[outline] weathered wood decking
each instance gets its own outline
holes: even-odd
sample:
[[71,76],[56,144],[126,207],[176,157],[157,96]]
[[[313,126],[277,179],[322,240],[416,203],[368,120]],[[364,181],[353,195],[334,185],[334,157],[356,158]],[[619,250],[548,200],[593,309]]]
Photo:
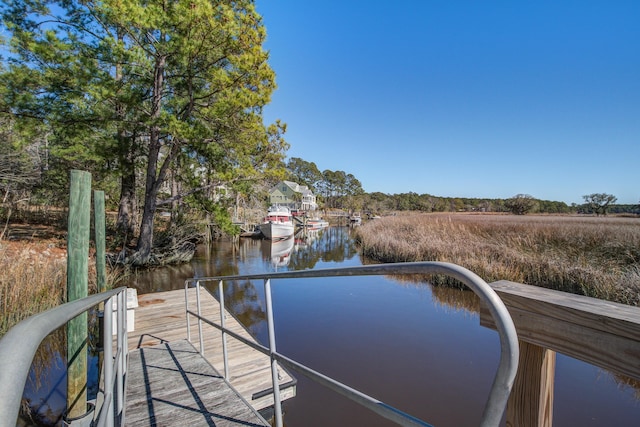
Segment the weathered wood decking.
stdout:
[[216,426],[220,427],[243,426],[270,426],[267,422],[243,399],[228,384],[222,377],[199,353],[187,340],[179,340],[165,343],[150,347],[144,347],[131,352],[129,356],[126,410],[126,426],[135,427],[184,425],[185,426]]
[[[136,358],[134,350],[143,348],[142,356],[149,350],[163,344],[184,340],[187,336],[185,312],[185,290],[177,290],[143,295],[138,296],[138,306],[135,310],[135,330],[128,333],[128,347],[131,352],[130,365]],[[269,357],[228,336],[227,343],[229,362],[229,381],[242,398],[258,411],[273,405],[270,361]],[[224,372],[221,338],[221,333],[215,328],[204,324],[203,333],[206,360],[220,373]],[[201,314],[215,322],[220,322],[219,304],[204,288],[201,292]],[[296,380],[283,369],[279,369],[281,396],[282,401],[296,395]],[[242,337],[254,340],[246,330],[233,316],[225,312],[226,327]],[[197,323],[191,318],[191,342],[199,350],[199,337]],[[189,289],[190,310],[196,311],[196,298],[195,289]],[[139,408],[127,409],[127,420],[134,416],[131,411],[138,412]],[[127,387],[134,389],[138,386],[130,382]]]

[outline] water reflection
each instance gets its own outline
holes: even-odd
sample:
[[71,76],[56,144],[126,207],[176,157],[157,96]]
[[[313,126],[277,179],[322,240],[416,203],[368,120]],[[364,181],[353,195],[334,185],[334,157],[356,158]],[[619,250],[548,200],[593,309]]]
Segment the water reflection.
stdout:
[[[229,312],[233,313],[237,320],[255,337],[262,337],[261,342],[266,345],[267,341],[263,338],[266,331],[266,313],[263,302],[263,293],[258,291],[263,289],[254,282],[245,280],[245,281],[228,282],[224,287],[224,294],[225,306]],[[218,295],[218,288],[210,285],[210,290],[214,295]]]
[[294,247],[295,240],[293,235],[288,238],[279,240],[271,240],[263,239],[261,245],[261,250],[263,255],[263,259],[270,262],[276,271],[280,266],[280,268],[288,266]]
[[457,311],[465,311],[469,314],[477,315],[480,310],[480,299],[476,294],[469,290],[455,287],[441,286],[432,286],[428,284],[426,276],[414,275],[395,275],[386,277],[404,286],[416,286],[420,287],[429,286],[432,292],[432,297],[435,303],[446,309]]
[[[498,363],[499,344],[496,332],[479,326],[478,299],[472,292],[442,287],[432,287],[408,277],[387,277],[375,276],[281,281],[272,282],[278,350],[282,353],[433,424],[443,426],[477,425]],[[158,290],[181,289],[186,278],[362,265],[349,227],[331,227],[326,229],[306,231],[285,242],[274,243],[244,238],[238,242],[219,242],[201,247],[190,265],[154,271],[138,276],[132,284],[142,293]],[[572,426],[635,425],[640,414],[634,391],[609,374],[583,363],[558,354],[555,387],[554,426]],[[285,422],[289,427],[304,426],[349,425],[386,426],[390,424],[299,376],[298,395],[285,404]],[[225,287],[226,306],[261,343],[267,343],[263,281],[238,281]]]
[[[41,343],[34,357],[23,393],[20,412],[17,426],[64,426],[63,418],[67,402],[67,395],[66,327],[61,327],[50,334]],[[96,398],[98,391],[98,371],[100,354],[98,350],[98,319],[95,310],[91,310],[88,317],[89,323],[87,349],[87,383],[86,396],[89,401]]]
[[[301,229],[291,238],[277,241],[260,240],[259,247],[262,263],[262,271],[279,271],[313,269],[320,263],[340,262],[357,257],[357,249],[350,238],[348,228]],[[267,344],[266,315],[264,305],[263,282],[238,281],[225,284],[225,305],[248,330],[263,344]],[[221,243],[205,249],[205,257],[210,265],[216,264],[217,268],[207,274],[196,274],[197,277],[237,274],[254,273],[259,271],[245,271],[244,267],[251,269],[251,265],[256,259],[256,240],[242,240],[237,243]],[[229,261],[236,260],[235,269],[219,258],[225,258]],[[210,290],[217,295],[218,290],[209,285]],[[224,270],[232,273],[221,273],[220,267],[225,266]],[[198,273],[206,273],[200,267]]]
[[353,259],[359,264],[357,248],[350,236],[351,230],[347,227],[331,227],[317,230],[302,229],[292,238],[275,242],[257,239],[241,239],[237,241],[222,241],[200,246],[191,263],[142,271],[134,274],[127,285],[136,288],[139,294],[164,291],[183,288],[185,279],[193,277],[206,277],[258,273],[270,271],[302,270],[315,268],[320,264],[343,263]]
[[350,229],[344,227],[331,227],[319,229],[302,229],[295,236],[295,244],[293,253],[287,265],[289,270],[296,270],[315,269],[318,263],[329,263],[333,262],[340,263],[355,257],[357,254],[357,248],[353,240],[349,238]]

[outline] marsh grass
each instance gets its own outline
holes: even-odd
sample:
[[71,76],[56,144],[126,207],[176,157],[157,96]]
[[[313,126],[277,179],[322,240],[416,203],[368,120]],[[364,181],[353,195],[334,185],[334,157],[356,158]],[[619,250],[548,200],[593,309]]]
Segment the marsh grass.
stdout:
[[13,242],[9,245],[0,241],[0,307],[2,314],[0,321],[0,337],[10,328],[21,320],[60,304],[66,298],[66,257],[53,254],[52,248],[44,247],[36,247],[33,243],[19,242]]
[[[56,239],[41,241],[0,241],[0,339],[13,326],[25,318],[57,306],[66,301],[66,252],[63,241]],[[57,364],[64,363],[66,344],[66,328],[62,327],[50,334],[38,348],[31,366],[28,388],[35,390],[43,388],[53,390],[56,384],[51,384],[54,378],[47,374]],[[60,414],[47,412],[47,401],[32,400],[29,393],[23,396],[21,415],[25,420],[31,420],[33,424],[41,425],[38,420],[51,418]],[[92,258],[89,263],[89,294],[96,293],[95,264]],[[121,270],[107,269],[107,283],[113,285],[120,281],[124,276]],[[95,314],[90,319],[90,332],[96,328]],[[44,414],[40,414],[40,406],[45,407]],[[90,333],[90,341],[96,338]]]
[[[451,262],[466,267],[487,281],[508,280],[634,305],[640,304],[640,219],[610,217],[531,216],[452,214],[416,214],[394,217],[385,217],[368,223],[358,229],[356,236],[364,257],[380,262],[434,261]],[[438,276],[429,278],[432,283],[460,286],[455,280]]]
[[[8,329],[20,321],[30,316],[50,309],[66,301],[66,250],[59,247],[60,243],[44,242],[40,243],[24,241],[10,242],[0,241],[0,337],[4,335]],[[126,276],[126,272],[107,266],[107,286],[114,286]],[[92,256],[89,262],[89,294],[96,293],[96,283],[95,262]]]

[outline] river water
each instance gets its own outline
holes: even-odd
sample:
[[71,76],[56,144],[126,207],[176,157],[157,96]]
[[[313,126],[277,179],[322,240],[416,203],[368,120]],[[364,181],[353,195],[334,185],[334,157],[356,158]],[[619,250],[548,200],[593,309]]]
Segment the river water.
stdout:
[[[318,371],[437,426],[474,426],[478,425],[499,358],[499,341],[497,332],[479,326],[478,303],[472,292],[430,287],[427,283],[413,283],[388,277],[361,277],[272,281],[277,346],[278,351]],[[217,242],[199,249],[197,255],[189,265],[159,269],[133,278],[130,284],[142,293],[181,289],[186,278],[363,265],[363,261],[359,255],[348,227],[332,227],[275,244],[264,240],[242,239],[238,242]],[[609,373],[558,353],[555,380],[553,426],[637,426],[640,422],[640,391],[626,385]],[[284,403],[284,420],[287,427],[336,426],[387,426],[393,424],[299,375],[296,397]],[[233,283],[226,297],[231,311],[261,343],[267,345],[263,281]]]

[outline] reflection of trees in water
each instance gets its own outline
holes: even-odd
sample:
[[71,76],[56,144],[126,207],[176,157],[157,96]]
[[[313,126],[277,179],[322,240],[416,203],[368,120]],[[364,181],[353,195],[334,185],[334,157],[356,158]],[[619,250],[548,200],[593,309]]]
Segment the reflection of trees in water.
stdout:
[[431,290],[434,302],[446,309],[451,309],[455,311],[464,311],[470,314],[479,314],[480,308],[480,299],[473,291],[466,289],[461,289],[438,285],[432,285],[428,280],[428,276],[420,275],[391,275],[386,277],[399,283],[406,286],[424,287],[428,286]]
[[329,227],[324,229],[307,234],[301,234],[296,236],[297,240],[297,251],[292,255],[289,265],[289,270],[301,270],[314,268],[317,263],[321,261],[328,262],[341,262],[354,257],[357,253],[357,248],[354,242],[349,235],[349,227]]
[[472,290],[464,290],[453,288],[446,286],[432,286],[433,300],[445,308],[450,308],[456,311],[465,311],[471,314],[479,314],[480,308],[480,299]]
[[65,358],[66,338],[65,328],[63,327],[50,334],[40,345],[35,355],[23,393],[19,418],[29,425],[41,425],[45,426],[54,425],[60,421],[66,405],[66,377],[64,373],[66,366]]
[[[291,251],[291,255],[287,268],[291,270],[313,269],[319,261],[328,261],[341,262],[356,255],[358,250],[349,235],[347,227],[330,227],[325,229],[309,233],[300,233],[295,236],[296,250]],[[255,336],[260,336],[266,329],[266,314],[263,302],[263,293],[256,288],[260,284],[249,281],[228,282],[225,286],[225,304],[228,310]],[[224,242],[214,245],[206,254],[203,270],[197,272],[198,277],[239,274],[238,260],[244,261],[251,257],[251,253],[262,253],[262,258],[271,259],[270,246],[259,240],[244,239],[238,244]],[[215,288],[217,294],[217,286],[211,286],[211,290]]]
[[350,228],[346,227],[331,227],[326,230],[326,239],[322,240],[323,245],[320,249],[324,252],[323,260],[326,261],[340,262],[351,258],[357,254],[357,248],[354,241],[349,235]]
[[[35,354],[25,386],[22,398],[18,425],[49,426],[56,426],[61,425],[64,411],[66,407],[66,364],[66,328],[62,326],[50,334],[42,341]],[[90,310],[88,320],[88,350],[87,397],[90,401],[96,397],[98,389],[98,353],[96,349],[99,340],[98,331],[98,318],[95,310]]]
[[320,261],[322,257],[322,252],[316,249],[320,238],[324,234],[324,230],[302,230],[295,235],[295,245],[296,249],[292,254],[288,266],[288,270],[298,270],[313,269],[318,261]]
[[178,265],[171,265],[153,269],[141,269],[134,272],[130,277],[126,285],[137,289],[138,294],[167,291],[183,288],[185,280],[195,277],[207,277],[225,275],[235,275],[239,273],[238,258],[253,250],[251,245],[259,242],[248,240],[240,244],[229,241],[220,241],[210,245],[203,245],[199,246],[192,262]]
[[152,269],[137,269],[132,273],[125,284],[126,286],[135,288],[139,294],[167,291],[179,288],[183,286],[186,279],[193,276],[194,272],[192,265],[188,264],[173,265]]
[[[266,313],[263,305],[262,298],[253,282],[247,280],[241,281],[227,282],[224,287],[225,306],[244,327],[247,328],[254,337],[258,337],[265,328],[266,324]],[[215,285],[216,291],[214,295],[218,296],[217,287]]]
[[242,255],[247,253],[248,247],[252,242],[250,239],[239,244],[231,241],[220,241],[215,244],[202,246],[198,252],[197,257],[199,262],[191,264],[198,264],[194,269],[195,277],[205,277],[231,275],[237,275],[239,271],[237,260],[239,256],[242,260]]
[[[634,396],[637,401],[640,401],[640,380],[638,380],[625,376],[621,374],[611,374],[618,387],[623,388],[630,387],[634,392]],[[603,372],[608,373],[607,370]]]
[[[480,310],[480,302],[479,297],[464,284],[454,279],[449,280],[443,275],[434,275],[408,274],[406,275],[400,275],[386,276],[388,278],[404,285],[421,286],[428,286],[431,288],[434,301],[444,308],[448,308],[457,311],[465,311],[471,314],[478,314]],[[361,256],[362,265],[378,264],[379,263],[368,258]],[[444,280],[448,284],[442,284]]]

